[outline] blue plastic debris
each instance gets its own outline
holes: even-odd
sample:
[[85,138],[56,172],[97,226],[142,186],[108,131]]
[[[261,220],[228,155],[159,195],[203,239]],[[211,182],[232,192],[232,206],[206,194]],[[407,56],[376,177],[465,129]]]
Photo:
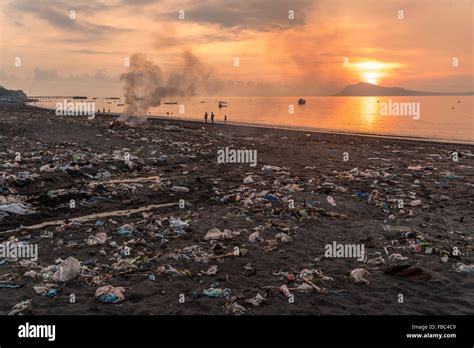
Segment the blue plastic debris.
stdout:
[[59,288],[53,288],[49,290],[44,294],[45,297],[49,297],[49,298],[57,296],[61,291],[61,289]]
[[278,201],[279,198],[276,196],[272,194],[266,194],[264,197],[264,199],[271,201]]
[[311,208],[315,208],[316,206],[316,205],[320,204],[320,202],[315,200],[309,200],[305,202],[306,206],[310,207]]
[[16,284],[12,283],[0,283],[0,288],[8,288],[13,289],[22,287],[23,285]]
[[98,298],[99,301],[105,303],[114,303],[118,301],[119,299],[119,297],[113,294],[109,293],[105,293],[101,295]]
[[124,236],[131,236],[133,232],[134,229],[133,226],[129,224],[125,224],[117,229],[117,234]]
[[214,298],[223,297],[228,298],[231,294],[231,290],[227,288],[223,289],[219,288],[215,288],[211,287],[211,288],[203,290],[203,295]]
[[356,197],[365,199],[368,198],[369,194],[367,192],[359,191],[360,192],[356,192],[354,196],[356,196]]

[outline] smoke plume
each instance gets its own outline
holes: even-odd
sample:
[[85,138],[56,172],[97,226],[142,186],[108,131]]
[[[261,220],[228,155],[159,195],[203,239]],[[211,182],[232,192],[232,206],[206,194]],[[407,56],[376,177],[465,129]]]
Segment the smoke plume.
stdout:
[[193,97],[199,89],[208,89],[209,85],[210,72],[200,61],[194,54],[187,50],[182,53],[182,60],[179,66],[171,71],[165,74],[160,67],[148,60],[144,54],[135,54],[131,57],[129,71],[121,75],[121,79],[125,84],[124,88],[125,108],[119,120],[134,125],[145,121],[149,108],[159,106],[163,98],[168,97]]

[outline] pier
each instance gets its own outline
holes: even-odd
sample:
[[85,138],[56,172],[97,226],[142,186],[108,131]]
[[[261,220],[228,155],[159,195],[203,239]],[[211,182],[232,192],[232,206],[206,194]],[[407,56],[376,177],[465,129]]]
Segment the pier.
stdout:
[[32,99],[37,101],[42,100],[61,100],[68,99],[66,100],[73,99],[78,99],[83,100],[89,98],[86,96],[28,96],[29,99]]

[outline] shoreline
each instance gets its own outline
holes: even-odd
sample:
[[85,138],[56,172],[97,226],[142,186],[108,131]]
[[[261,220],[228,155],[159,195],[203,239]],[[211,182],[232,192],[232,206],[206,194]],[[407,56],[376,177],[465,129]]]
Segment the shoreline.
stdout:
[[[275,125],[265,124],[259,124],[235,122],[229,122],[225,123],[220,121],[215,123],[216,124],[235,126],[258,128],[284,130],[291,131],[306,132],[322,134],[328,134],[354,136],[378,138],[388,139],[403,140],[438,143],[445,144],[474,145],[474,140],[458,140],[440,139],[417,137],[394,135],[371,133],[349,132],[311,128],[307,128]],[[204,122],[197,119],[184,117],[180,118],[173,117],[162,115],[137,115],[137,117],[145,117],[148,119],[160,119],[181,122],[189,122],[205,124]],[[38,108],[43,110],[54,111],[54,109],[38,106],[24,105],[28,107]],[[120,116],[120,113],[106,113],[107,116]],[[102,112],[98,115],[104,115]]]

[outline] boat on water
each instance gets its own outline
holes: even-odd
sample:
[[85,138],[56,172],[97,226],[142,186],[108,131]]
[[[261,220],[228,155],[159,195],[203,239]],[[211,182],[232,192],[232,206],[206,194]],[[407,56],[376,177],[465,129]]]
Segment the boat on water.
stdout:
[[218,107],[221,108],[229,106],[227,104],[227,102],[223,101],[219,101],[218,103]]
[[306,104],[306,100],[303,99],[303,98],[299,98],[301,99],[298,99],[298,105],[305,105]]

